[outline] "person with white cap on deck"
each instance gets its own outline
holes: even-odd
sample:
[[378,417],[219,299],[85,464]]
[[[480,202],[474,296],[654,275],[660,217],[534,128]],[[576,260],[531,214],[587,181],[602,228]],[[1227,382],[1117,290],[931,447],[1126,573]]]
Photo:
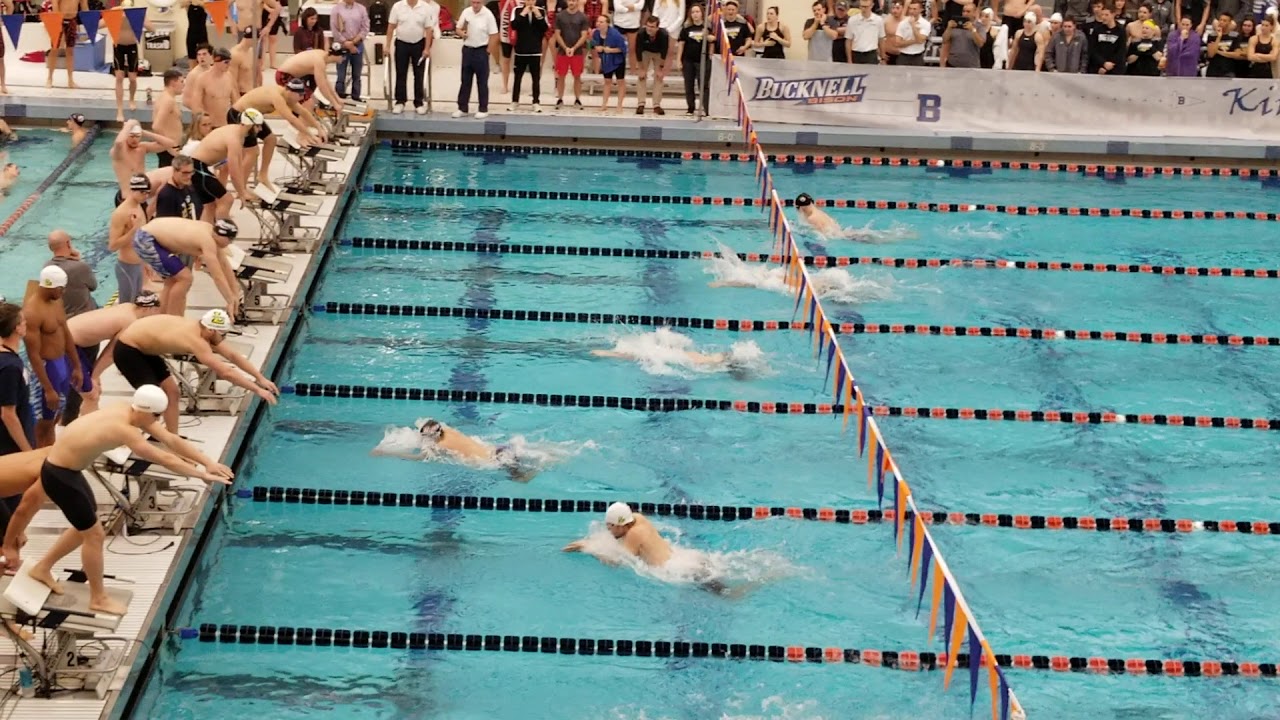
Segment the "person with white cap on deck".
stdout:
[[36,287],[30,288],[23,305],[23,313],[27,322],[25,341],[34,376],[30,386],[31,403],[37,414],[36,435],[36,447],[44,447],[53,443],[56,425],[63,411],[67,396],[73,385],[83,389],[83,374],[78,353],[67,326],[67,320],[62,298],[69,279],[66,272],[56,265],[49,265],[41,270]]
[[[159,418],[169,410],[169,399],[164,391],[153,385],[144,385],[134,392],[131,402],[118,404],[84,415],[66,427],[51,448],[40,469],[40,482],[26,491],[39,499],[45,496],[56,504],[72,526],[64,532],[41,560],[22,572],[49,587],[54,594],[62,594],[63,588],[53,575],[54,566],[78,546],[90,590],[89,610],[122,616],[128,609],[108,596],[104,584],[103,547],[105,532],[98,518],[96,499],[82,472],[106,452],[125,445],[138,458],[163,466],[176,474],[198,478],[210,483],[230,484],[234,476],[230,468],[207,457],[192,443],[165,429]],[[16,547],[8,545],[9,539],[20,537],[29,518],[16,516],[7,531],[5,553],[12,567],[18,562]],[[147,434],[165,447],[157,447],[147,441]],[[29,504],[25,494],[23,504]]]
[[[123,377],[135,388],[153,384],[164,390],[170,402],[164,418],[170,432],[177,432],[179,389],[162,356],[184,355],[193,357],[221,379],[254,393],[270,404],[275,404],[280,390],[243,356],[223,341],[233,326],[230,316],[224,310],[215,309],[207,311],[200,319],[161,314],[137,319],[117,335],[111,359]],[[242,372],[230,368],[222,359],[227,360]]]
[[222,252],[237,236],[238,228],[231,220],[219,219],[212,224],[178,217],[154,218],[136,230],[131,245],[137,256],[163,279],[164,285],[161,295],[162,312],[181,316],[185,311],[187,294],[193,282],[193,274],[183,256],[198,258],[227,304],[226,311],[233,318],[237,317],[241,295],[241,289],[227,256]]

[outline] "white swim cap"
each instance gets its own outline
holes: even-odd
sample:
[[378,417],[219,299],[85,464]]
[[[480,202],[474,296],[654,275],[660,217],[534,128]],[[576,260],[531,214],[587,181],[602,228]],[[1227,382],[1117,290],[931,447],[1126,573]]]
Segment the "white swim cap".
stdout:
[[635,518],[634,514],[630,506],[623,502],[615,502],[608,507],[605,517],[606,524],[613,526],[623,526],[628,525],[634,522]]
[[1050,22],[1062,22],[1063,18],[1062,14],[1055,12],[1049,18]]
[[248,108],[241,113],[241,124],[248,126],[260,126],[264,124],[265,118],[261,112],[254,108]]
[[148,384],[140,387],[134,393],[131,406],[135,410],[155,414],[162,414],[168,409],[168,397],[162,389],[155,385]]
[[1037,22],[1037,17],[1034,12],[1028,12],[1023,15],[1023,20],[1029,22]]
[[232,327],[232,322],[226,311],[221,309],[213,309],[208,311],[201,317],[200,324],[207,329],[220,332],[228,332]]
[[68,283],[68,277],[65,271],[57,266],[51,265],[43,268],[40,273],[39,278],[39,287],[53,289],[66,287]]

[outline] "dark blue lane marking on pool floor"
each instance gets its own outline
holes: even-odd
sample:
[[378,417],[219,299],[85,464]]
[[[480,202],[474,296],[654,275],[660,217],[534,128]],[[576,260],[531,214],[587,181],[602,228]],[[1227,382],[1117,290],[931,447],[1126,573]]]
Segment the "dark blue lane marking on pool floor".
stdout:
[[496,165],[505,165],[507,160],[528,160],[530,156],[524,153],[510,152],[464,151],[462,156],[472,158],[481,158],[483,166]]
[[683,164],[683,160],[679,158],[633,157],[624,157],[616,157],[617,164],[622,165],[634,165],[636,169],[641,170],[660,172],[664,166],[679,166]]

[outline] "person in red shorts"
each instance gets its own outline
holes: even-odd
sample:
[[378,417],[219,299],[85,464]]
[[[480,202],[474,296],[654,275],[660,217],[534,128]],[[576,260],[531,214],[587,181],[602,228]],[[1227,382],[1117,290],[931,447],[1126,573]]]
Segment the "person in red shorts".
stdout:
[[584,108],[581,101],[582,79],[586,54],[585,47],[590,35],[590,25],[587,17],[581,10],[581,0],[569,0],[567,9],[556,14],[554,42],[557,48],[556,65],[556,77],[557,109],[562,108],[567,74],[572,71],[574,78],[575,108],[580,109]]
[[335,64],[349,53],[341,43],[333,43],[328,50],[318,49],[309,50],[293,55],[282,63],[275,75],[275,80],[278,85],[287,88],[290,81],[296,78],[302,80],[305,86],[300,102],[309,107],[315,90],[320,90],[328,101],[333,104],[337,112],[341,112],[343,101],[332,86],[327,74],[327,65],[331,63]]

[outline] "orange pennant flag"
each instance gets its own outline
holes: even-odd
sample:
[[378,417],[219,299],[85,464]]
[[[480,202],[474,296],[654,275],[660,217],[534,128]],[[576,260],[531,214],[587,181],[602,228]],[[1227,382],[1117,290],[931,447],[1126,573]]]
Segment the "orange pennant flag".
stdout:
[[988,680],[992,705],[992,720],[1000,720],[999,713],[1000,715],[1001,700],[999,696],[999,692],[998,665],[995,657],[988,643],[984,640],[982,644],[988,672]]
[[208,15],[214,26],[220,30],[225,27],[228,10],[228,4],[227,0],[212,0],[204,4],[204,8]]
[[[900,552],[903,540],[903,524],[904,520],[903,516],[910,500],[910,490],[906,483],[899,478],[896,478],[898,489],[897,495],[898,499],[895,515],[895,523],[898,551]],[[888,465],[888,453],[886,450],[886,465]]]
[[918,572],[920,568],[925,531],[924,525],[919,515],[913,516],[913,523],[915,528],[913,545],[912,550],[912,559],[910,571],[910,583],[913,588],[916,583]]
[[868,447],[872,451],[868,452],[867,475],[867,485],[869,490],[873,487],[877,464],[876,454],[874,450],[878,442],[876,435],[876,428],[872,426],[868,428]]
[[[846,375],[844,392],[843,415],[844,413],[842,431],[847,430],[848,420],[850,415],[853,411],[854,382],[846,367]],[[843,364],[843,357],[839,359]]]
[[929,627],[927,639],[932,640],[935,636],[939,609],[942,603],[943,591],[945,580],[940,564],[935,557],[934,564],[934,583],[931,600],[931,609]]
[[106,27],[114,43],[116,42],[125,19],[124,10],[118,7],[102,11],[101,19],[103,23]]
[[967,618],[963,606],[957,602],[956,604],[952,628],[952,636],[949,640],[947,663],[944,674],[944,690],[948,689],[954,669],[957,663],[957,657],[963,641],[968,633],[968,627]]
[[50,39],[50,46],[52,50],[60,47],[62,42],[62,30],[64,17],[59,13],[54,12],[42,12],[40,17]]

